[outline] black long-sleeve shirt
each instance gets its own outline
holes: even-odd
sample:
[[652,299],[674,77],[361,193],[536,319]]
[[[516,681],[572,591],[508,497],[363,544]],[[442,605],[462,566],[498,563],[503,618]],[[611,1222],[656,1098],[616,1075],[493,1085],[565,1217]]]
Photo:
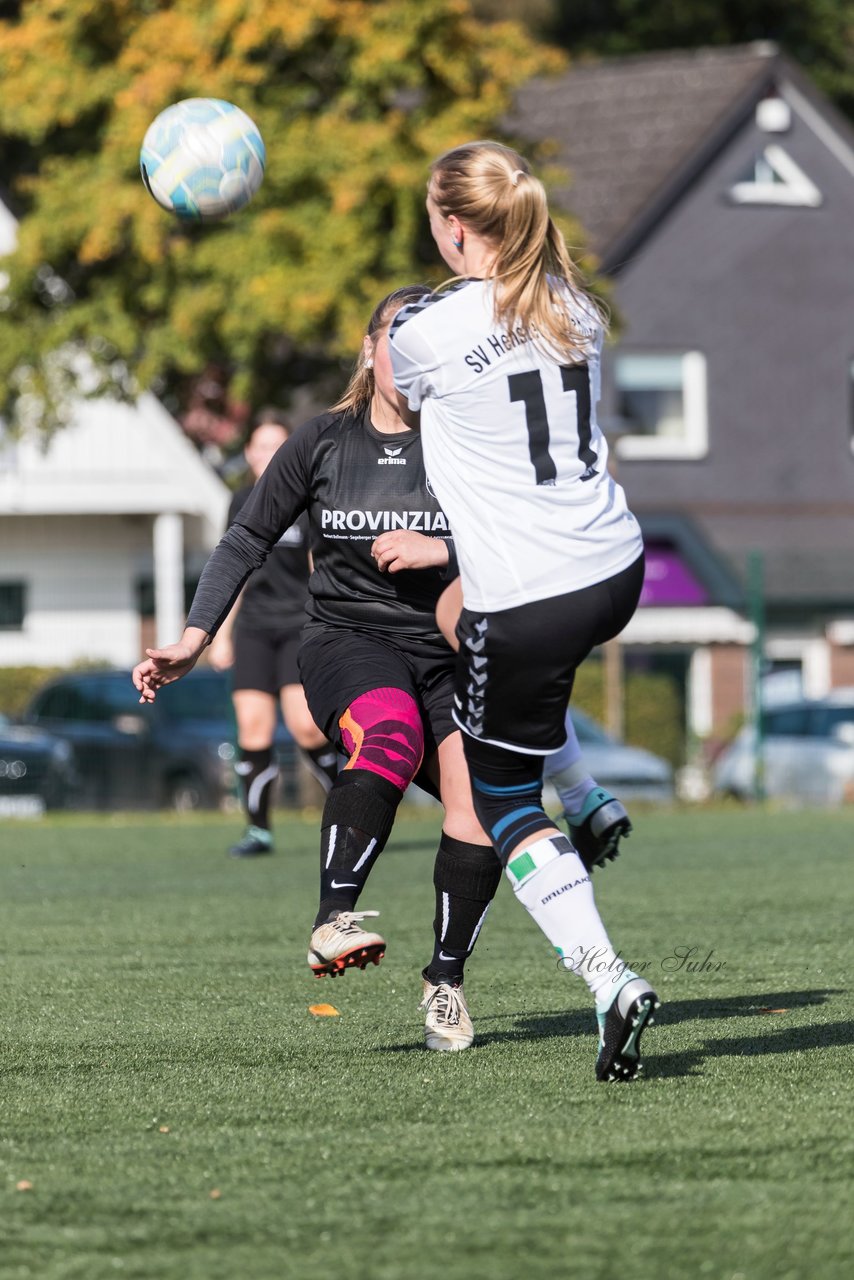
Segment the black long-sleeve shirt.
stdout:
[[263,563],[270,550],[304,510],[308,512],[315,569],[309,581],[308,617],[350,629],[406,637],[408,643],[447,654],[448,647],[435,623],[435,607],[439,594],[456,571],[452,545],[448,568],[380,573],[369,552],[374,539],[384,531],[400,528],[450,540],[448,522],[428,484],[417,430],[388,435],[374,429],[368,414],[326,413],[302,425],[279,449],[205,566],[188,618],[188,624],[214,634],[249,574]]
[[[279,537],[262,566],[250,575],[241,598],[237,625],[242,629],[274,630],[278,632],[298,631],[304,623],[309,574],[309,520],[304,514]],[[232,525],[253,492],[254,482],[237,490],[232,499],[228,513],[227,528]]]

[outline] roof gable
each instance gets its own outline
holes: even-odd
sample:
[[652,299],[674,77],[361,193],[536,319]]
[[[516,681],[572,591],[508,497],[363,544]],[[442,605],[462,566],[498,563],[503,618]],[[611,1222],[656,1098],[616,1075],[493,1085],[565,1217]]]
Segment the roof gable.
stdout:
[[184,434],[179,425],[153,395],[144,392],[135,403],[123,403],[104,397],[75,402],[73,420],[47,442],[29,435],[20,440],[0,438],[0,515],[154,514],[172,512],[202,517],[211,541],[220,535],[229,500],[229,490]]
[[648,54],[580,66],[558,78],[534,80],[520,90],[509,126],[521,139],[538,142],[551,138],[555,143],[554,161],[570,171],[570,184],[554,193],[558,202],[573,210],[587,231],[589,245],[608,268],[618,262],[629,241],[647,220],[655,217],[722,144],[736,126],[771,87],[783,60],[775,44],[764,42],[737,47],[684,52]]

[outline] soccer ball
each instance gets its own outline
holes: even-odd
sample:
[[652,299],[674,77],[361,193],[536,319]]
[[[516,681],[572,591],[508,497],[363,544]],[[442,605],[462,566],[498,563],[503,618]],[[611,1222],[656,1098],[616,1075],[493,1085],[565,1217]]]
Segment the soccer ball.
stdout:
[[222,219],[246,205],[258,189],[263,177],[266,156],[264,144],[257,126],[246,113],[230,102],[211,98],[192,98],[180,101],[161,112],[146,131],[140,154],[141,175],[146,188],[160,206],[186,220]]

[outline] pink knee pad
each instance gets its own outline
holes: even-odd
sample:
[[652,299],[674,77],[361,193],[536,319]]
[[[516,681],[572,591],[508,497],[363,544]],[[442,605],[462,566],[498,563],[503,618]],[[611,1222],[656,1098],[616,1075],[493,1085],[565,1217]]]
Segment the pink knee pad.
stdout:
[[350,757],[346,769],[363,769],[376,773],[396,785],[403,793],[418,771],[424,754],[424,734],[419,709],[411,695],[397,688],[380,688],[361,695],[352,702],[339,720],[343,744]]

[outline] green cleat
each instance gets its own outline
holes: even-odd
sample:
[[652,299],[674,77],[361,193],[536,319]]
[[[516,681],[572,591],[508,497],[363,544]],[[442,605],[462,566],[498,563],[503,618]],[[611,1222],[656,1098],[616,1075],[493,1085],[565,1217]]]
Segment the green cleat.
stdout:
[[588,872],[616,858],[619,852],[619,841],[630,834],[632,826],[623,804],[602,787],[596,787],[588,793],[580,812],[573,814],[565,813],[561,816],[567,821],[570,840]]
[[237,843],[229,848],[230,856],[241,858],[247,858],[272,854],[274,851],[271,833],[266,829],[250,826],[242,839]]

